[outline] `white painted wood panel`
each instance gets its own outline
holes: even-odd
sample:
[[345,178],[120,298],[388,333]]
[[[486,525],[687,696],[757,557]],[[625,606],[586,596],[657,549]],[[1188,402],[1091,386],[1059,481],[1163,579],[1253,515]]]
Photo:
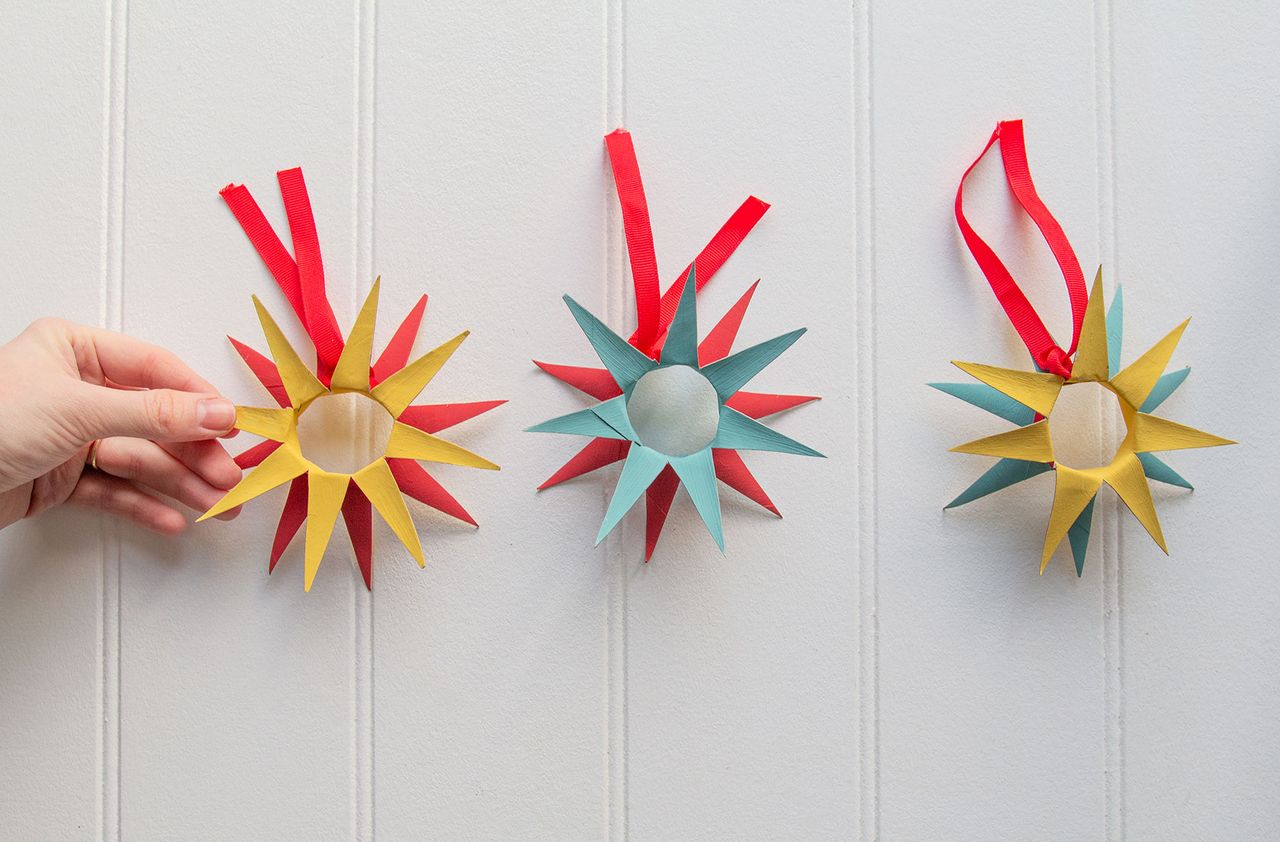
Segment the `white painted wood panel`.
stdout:
[[[103,7],[72,3],[9,3],[0,14],[5,46],[0,51],[0,191],[0,280],[5,300],[0,309],[0,333],[6,341],[38,317],[55,315],[88,324],[103,325],[105,290],[112,272],[108,250],[106,112],[109,19]],[[98,835],[106,789],[100,750],[115,722],[104,722],[102,585],[115,530],[96,515],[85,511],[55,511],[41,522],[22,522],[0,533],[0,751],[0,823],[13,837],[48,838]]]
[[1172,556],[1167,559],[1138,532],[1125,536],[1120,596],[1123,679],[1124,830],[1129,839],[1210,838],[1273,840],[1280,832],[1280,803],[1276,796],[1280,725],[1272,699],[1280,680],[1280,591],[1275,582],[1276,547],[1280,538],[1275,502],[1280,455],[1274,446],[1280,395],[1276,379],[1265,374],[1272,355],[1280,296],[1275,280],[1280,244],[1274,233],[1280,214],[1280,182],[1276,170],[1280,125],[1274,92],[1280,84],[1280,62],[1276,54],[1280,18],[1269,4],[1241,3],[1226,10],[1206,2],[1116,4],[1113,14],[1115,146],[1115,239],[1130,320],[1130,353],[1139,352],[1189,315],[1192,319],[1174,362],[1193,367],[1190,379],[1167,404],[1169,417],[1241,441],[1238,447],[1171,454],[1169,461],[1197,487],[1193,494],[1165,492],[1157,498]]
[[[373,595],[364,591],[340,526],[311,593],[302,593],[300,541],[268,578],[266,560],[283,491],[169,542],[77,512],[58,513],[0,532],[0,822],[5,838],[198,839],[1271,839],[1280,825],[1276,550],[1273,378],[1245,385],[1269,361],[1275,293],[1280,13],[1262,3],[968,5],[871,0],[718,7],[632,0],[486,4],[390,0],[175,8],[152,0],[105,0],[92,4],[9,3],[0,13],[2,339],[45,313],[113,327],[171,347],[240,402],[267,399],[222,337],[263,345],[248,297],[256,292],[288,326],[289,309],[216,191],[244,181],[284,234],[275,170],[303,165],[316,211],[331,296],[343,327],[380,273],[383,341],[420,293],[430,294],[420,352],[469,327],[474,333],[426,393],[429,400],[511,399],[457,429],[455,439],[502,464],[501,473],[442,468],[438,475],[481,522],[478,531],[414,505],[429,563],[421,572],[378,522]],[[1043,578],[1034,572],[1052,488],[1048,479],[944,515],[941,507],[986,465],[946,449],[994,430],[987,417],[923,385],[953,378],[952,358],[1017,366],[1026,356],[956,232],[951,207],[956,182],[999,118],[1024,116],[1035,181],[1090,271],[1098,262],[1127,295],[1126,359],[1193,314],[1178,360],[1194,366],[1169,415],[1242,441],[1236,448],[1175,455],[1198,491],[1156,496],[1172,556],[1166,560],[1114,498],[1102,501],[1083,580],[1060,551]],[[601,135],[620,124],[634,132],[665,285],[749,193],[774,205],[701,297],[703,330],[760,277],[740,346],[804,325],[810,332],[759,378],[762,387],[824,396],[775,420],[779,429],[827,453],[825,461],[756,453],[746,459],[786,516],[779,521],[725,490],[726,556],[721,559],[682,491],[652,563],[645,565],[639,510],[597,549],[591,546],[617,467],[536,494],[534,488],[581,444],[520,429],[584,403],[528,360],[591,363],[592,353],[559,298],[566,291],[620,329],[634,320],[625,250]],[[1030,224],[1012,209],[997,166],[982,167],[970,193],[974,219],[1002,250],[1059,337],[1068,317],[1056,270]]]
[[[1027,355],[958,234],[952,208],[958,178],[982,148],[999,118],[1026,118],[1030,162],[1041,194],[1061,221],[1086,267],[1097,262],[1097,157],[1092,11],[1084,5],[1045,9],[994,4],[957,9],[946,3],[873,4],[871,29],[876,392],[876,556],[879,572],[879,830],[885,839],[1093,838],[1103,832],[1105,687],[1102,639],[1102,581],[1109,550],[1095,537],[1087,574],[1080,581],[1061,550],[1043,577],[1036,575],[1053,488],[1049,475],[948,513],[942,507],[990,466],[990,459],[946,453],[955,444],[1001,431],[989,415],[923,385],[929,381],[964,380],[950,359],[1021,367]],[[1033,225],[1009,201],[997,155],[976,173],[965,209],[1022,279],[1057,337],[1070,329],[1062,282]]]
[[[123,542],[120,572],[121,838],[349,838],[356,828],[354,794],[357,723],[354,600],[359,583],[341,527],[311,593],[302,594],[301,541],[286,554],[273,576],[266,577],[267,554],[286,489],[280,488],[246,508],[238,521],[199,523],[180,541],[155,540],[132,529]],[[272,405],[225,339],[227,333],[265,350],[249,296],[256,293],[284,324],[291,324],[287,302],[217,193],[228,182],[246,183],[283,238],[289,237],[274,173],[301,164],[308,176],[332,300],[348,320],[353,301],[356,16],[348,3],[331,2],[299,8],[241,2],[176,13],[166,4],[134,1],[128,8],[128,81],[125,141],[123,328],[176,350],[239,402]]]
[[851,17],[848,3],[757,6],[747,18],[729,6],[694,8],[678,3],[628,5],[623,30],[622,116],[633,133],[645,179],[662,282],[670,283],[749,193],[771,203],[772,207],[699,297],[700,324],[705,333],[757,278],[761,279],[735,347],[743,348],[801,326],[809,332],[751,383],[753,389],[821,395],[823,399],[771,419],[769,424],[828,455],[827,460],[749,452],[743,458],[784,515],[782,521],[726,489],[723,494],[726,555],[721,557],[682,490],[651,562],[643,564],[643,513],[633,513],[632,529],[610,544],[611,559],[626,573],[626,781],[628,828],[636,839],[837,839],[856,834],[858,614],[852,509],[858,463],[853,396],[855,385]]
[[373,163],[374,267],[382,276],[387,319],[397,319],[423,291],[430,295],[420,353],[469,327],[473,333],[423,395],[423,402],[510,399],[508,403],[444,434],[502,465],[500,473],[432,465],[434,473],[479,521],[478,530],[416,505],[428,562],[423,572],[402,551],[382,552],[372,601],[375,828],[380,839],[586,839],[598,837],[607,822],[604,796],[606,608],[610,576],[604,555],[592,548],[601,497],[597,477],[539,494],[535,488],[581,445],[565,437],[524,434],[521,429],[581,404],[565,387],[534,367],[531,358],[590,361],[560,295],[594,303],[604,286],[603,9],[597,4],[503,4],[384,2],[378,4],[376,157]]

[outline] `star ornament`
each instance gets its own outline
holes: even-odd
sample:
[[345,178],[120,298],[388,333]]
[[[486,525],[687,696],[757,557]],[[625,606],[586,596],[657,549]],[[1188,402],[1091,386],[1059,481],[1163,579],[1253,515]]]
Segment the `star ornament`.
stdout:
[[[705,526],[722,552],[724,545],[717,475],[718,465],[740,466],[739,450],[757,450],[821,457],[820,453],[769,428],[753,418],[813,399],[799,396],[754,396],[759,402],[739,390],[795,342],[806,331],[799,329],[730,355],[729,350],[754,287],[700,345],[698,340],[695,269],[691,267],[683,283],[677,309],[664,336],[651,356],[627,342],[570,297],[563,298],[605,367],[606,382],[591,390],[602,400],[600,404],[529,427],[527,431],[588,435],[613,453],[588,457],[603,464],[625,457],[625,462],[596,539],[597,546],[642,495],[670,477],[663,510],[664,517],[678,484],[684,485]],[[541,366],[560,377],[564,367]],[[651,554],[657,534],[651,535],[645,558]],[[578,383],[588,379],[578,370]]]
[[[1169,552],[1152,501],[1149,479],[1191,490],[1192,486],[1154,452],[1225,445],[1235,442],[1158,417],[1152,413],[1186,380],[1190,368],[1163,373],[1188,323],[1183,322],[1126,368],[1119,369],[1123,305],[1119,288],[1109,311],[1105,313],[1100,269],[1087,302],[1077,351],[1068,379],[1048,372],[1018,370],[961,362],[953,364],[981,383],[947,383],[930,385],[1018,425],[1014,429],[952,448],[957,452],[995,457],[1000,460],[946,507],[957,507],[1047,471],[1055,473],[1055,491],[1039,567],[1042,574],[1054,550],[1065,537],[1069,540],[1078,577],[1083,571],[1095,498],[1104,484],[1112,488],[1163,551]],[[1116,397],[1127,431],[1109,465],[1080,469],[1056,461],[1050,427],[1055,406],[1062,389],[1086,382],[1098,383]]]
[[[501,400],[431,405],[410,405],[468,335],[463,333],[414,362],[409,361],[428,299],[423,294],[401,323],[376,361],[370,365],[380,281],[376,279],[349,335],[343,338],[328,297],[317,228],[301,167],[276,173],[294,248],[290,254],[246,186],[229,184],[219,192],[291,307],[315,350],[315,372],[305,365],[256,296],[254,301],[272,358],[228,337],[234,347],[280,408],[237,407],[237,428],[264,436],[266,440],[235,457],[242,470],[254,469],[201,519],[206,519],[289,481],[290,485],[270,554],[269,572],[273,570],[287,547],[306,521],[304,588],[311,587],[340,511],[366,588],[372,588],[372,511],[376,508],[421,567],[424,562],[421,546],[402,494],[406,494],[442,512],[474,526],[476,522],[449,492],[420,465],[418,460],[496,469],[496,465],[434,435],[505,403]],[[326,471],[305,457],[298,433],[299,418],[319,402],[341,393],[356,393],[377,404],[394,423],[382,455],[351,474]]]
[[[306,511],[304,590],[309,591],[349,491],[353,485],[376,509],[421,568],[426,566],[420,541],[402,494],[411,483],[398,479],[397,463],[418,460],[494,470],[499,466],[412,423],[422,418],[411,404],[470,333],[462,333],[376,383],[370,362],[380,282],[376,280],[341,351],[328,387],[308,369],[256,295],[253,300],[288,404],[279,408],[237,407],[236,428],[265,438],[276,445],[260,463],[199,520],[215,516],[285,483],[305,476]],[[384,453],[354,473],[334,473],[318,467],[304,456],[298,437],[298,419],[318,401],[340,393],[358,393],[376,402],[395,420]]]

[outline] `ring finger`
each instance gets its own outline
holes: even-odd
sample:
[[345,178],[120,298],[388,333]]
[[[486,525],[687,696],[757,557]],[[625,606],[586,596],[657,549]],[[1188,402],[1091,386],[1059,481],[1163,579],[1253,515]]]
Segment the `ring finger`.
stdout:
[[97,471],[89,470],[82,474],[68,499],[69,503],[96,508],[134,522],[143,527],[165,535],[176,535],[186,528],[186,520],[176,509],[145,493],[132,483]]

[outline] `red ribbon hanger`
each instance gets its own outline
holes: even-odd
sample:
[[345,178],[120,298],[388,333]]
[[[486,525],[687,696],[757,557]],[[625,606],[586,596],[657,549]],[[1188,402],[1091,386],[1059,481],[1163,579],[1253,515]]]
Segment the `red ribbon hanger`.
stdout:
[[[983,150],[962,176],[955,199],[955,215],[965,242],[991,286],[997,298],[1040,369],[1069,379],[1083,323],[1088,294],[1079,261],[1060,225],[1037,194],[1030,174],[1021,119],[999,122]],[[1065,351],[1057,344],[1007,268],[991,248],[974,230],[963,213],[963,194],[965,182],[973,170],[998,140],[1003,166],[1008,184],[1017,202],[1036,224],[1051,250],[1062,273],[1069,297],[1072,316],[1072,336],[1069,348]]]
[[727,260],[768,209],[769,204],[753,196],[748,197],[712,238],[697,257],[661,295],[649,213],[631,135],[621,127],[605,136],[606,145],[622,212],[624,229],[636,298],[638,326],[629,342],[655,359],[666,331],[676,311],[690,266],[695,268],[697,290],[701,290]]
[[276,173],[294,246],[294,255],[290,255],[246,187],[242,185],[228,185],[220,193],[259,255],[281,288],[316,348],[319,379],[327,386],[345,344],[326,294],[323,267],[315,222],[301,168],[293,168]]

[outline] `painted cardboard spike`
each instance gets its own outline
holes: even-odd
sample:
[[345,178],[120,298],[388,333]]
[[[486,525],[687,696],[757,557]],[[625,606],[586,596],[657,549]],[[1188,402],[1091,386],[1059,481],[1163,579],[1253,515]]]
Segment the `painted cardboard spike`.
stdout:
[[930,383],[929,386],[959,399],[1020,426],[1024,426],[1033,422],[1036,414],[1034,410],[1008,396],[991,386],[984,383]]
[[944,508],[950,509],[958,507],[1050,470],[1051,464],[1016,459],[1002,458]]

